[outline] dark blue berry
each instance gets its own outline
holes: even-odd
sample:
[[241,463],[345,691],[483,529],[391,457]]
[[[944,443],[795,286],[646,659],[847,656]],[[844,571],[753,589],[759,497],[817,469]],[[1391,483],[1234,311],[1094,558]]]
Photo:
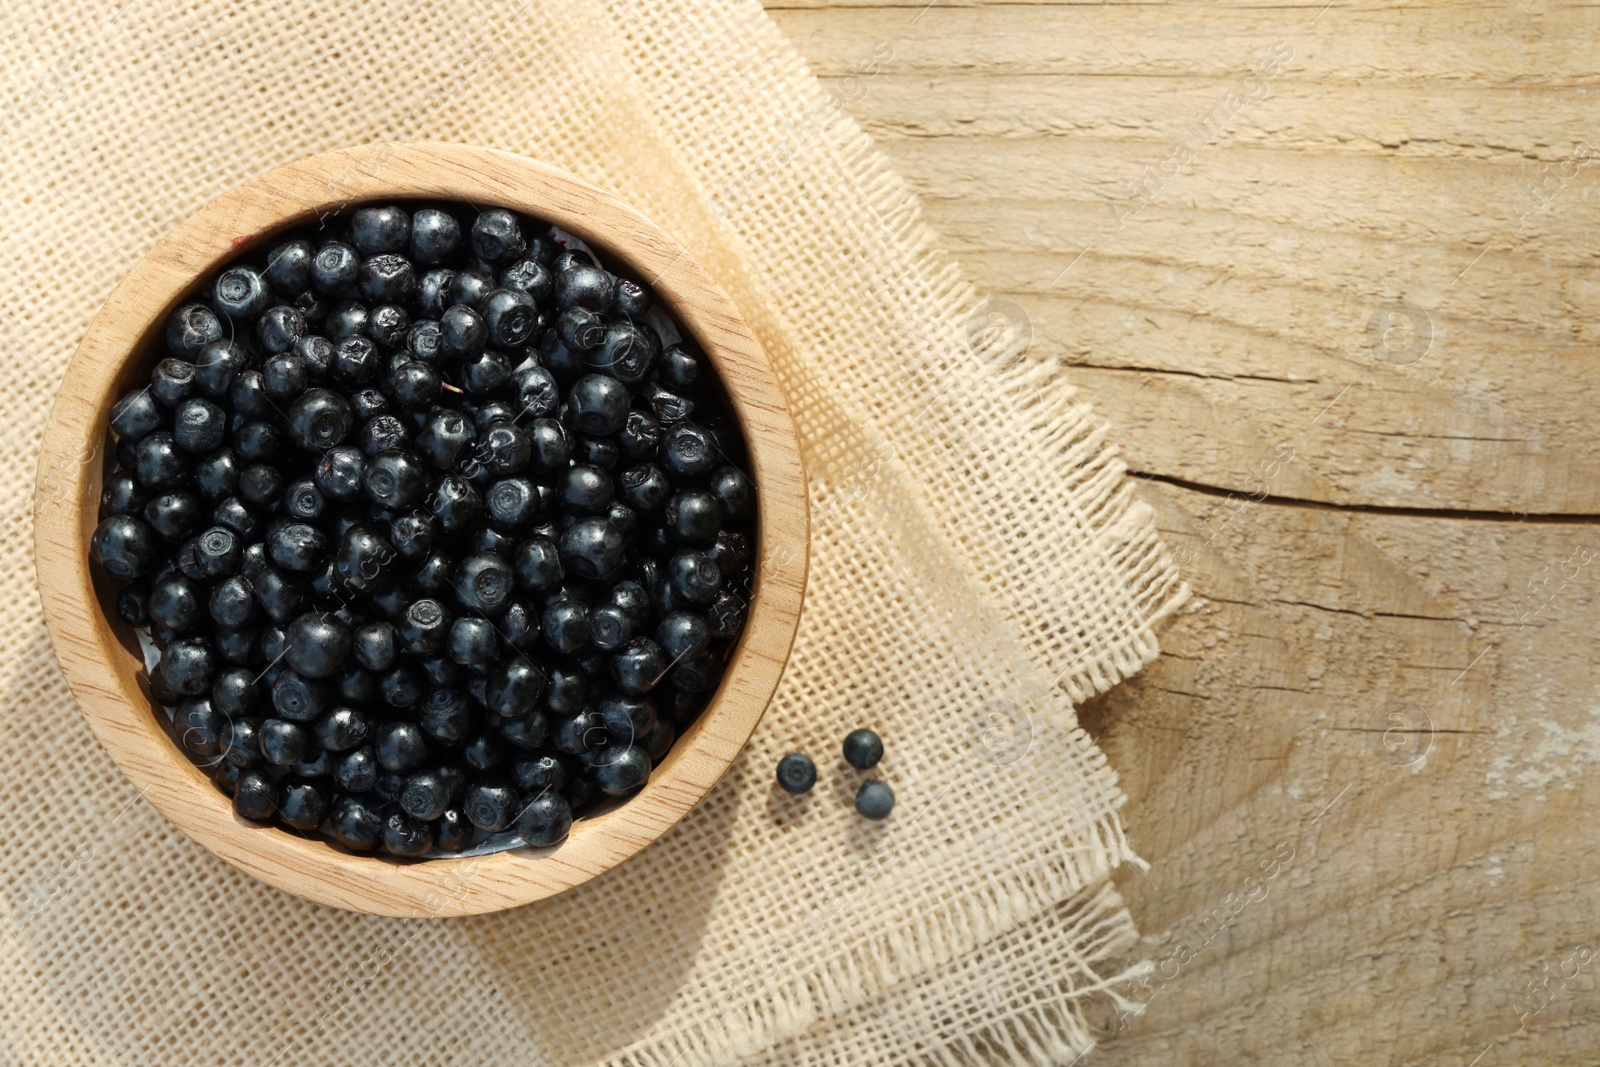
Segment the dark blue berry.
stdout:
[[320,569],[327,560],[329,548],[327,539],[319,529],[306,523],[292,522],[278,527],[270,532],[267,541],[269,556],[275,566],[284,570],[299,573],[309,573]]
[[416,277],[414,268],[409,260],[402,256],[390,253],[377,254],[363,261],[358,271],[357,286],[361,297],[372,305],[396,305],[409,299],[415,293]]
[[111,427],[120,439],[135,443],[158,428],[164,420],[148,387],[142,387],[125,395],[113,405],[110,418]]
[[531,257],[518,260],[497,273],[496,278],[500,288],[514,289],[526,293],[541,305],[548,304],[553,294],[554,280],[548,268],[536,258]]
[[423,502],[429,490],[429,479],[421,460],[411,453],[392,449],[377,453],[363,471],[363,485],[368,497],[376,506],[394,511],[415,507]]
[[486,703],[490,711],[504,718],[521,718],[534,712],[548,683],[545,674],[529,660],[517,656],[490,673],[486,690]]
[[473,252],[481,259],[492,264],[508,263],[521,257],[528,247],[520,223],[514,214],[503,209],[490,209],[479,214],[472,224],[470,241]]
[[378,725],[376,732],[375,752],[380,768],[391,773],[405,773],[417,767],[426,759],[428,752],[426,737],[418,725],[408,722],[389,722]]
[[617,433],[616,438],[620,460],[637,462],[655,455],[660,440],[660,423],[650,412],[632,408],[628,413],[623,426]]
[[454,575],[454,584],[459,602],[469,610],[492,616],[502,612],[507,605],[515,589],[515,579],[510,564],[496,553],[480,553],[463,558]]
[[496,288],[494,278],[481,270],[466,269],[458,272],[452,277],[445,298],[445,307],[460,305],[476,311],[486,296]]
[[311,722],[325,713],[331,702],[327,688],[316,682],[286,669],[272,684],[271,697],[274,709],[282,718],[298,722]]
[[600,315],[583,307],[570,307],[560,312],[556,320],[556,330],[562,344],[567,348],[576,352],[585,353],[597,348],[604,342],[606,335],[606,322]]
[[262,757],[269,763],[278,766],[286,766],[298,763],[307,751],[308,739],[304,727],[299,723],[282,719],[270,718],[262,722],[259,729],[259,744]]
[[233,810],[241,817],[257,821],[265,821],[271,819],[278,809],[279,790],[271,778],[256,770],[248,770],[239,775],[234,787]]
[[663,522],[675,541],[682,544],[702,546],[712,543],[721,530],[723,518],[719,505],[711,494],[698,490],[686,490],[676,494],[668,501],[663,514]]
[[596,436],[613,435],[625,426],[632,399],[625,385],[612,376],[601,374],[589,374],[578,379],[571,387],[568,401],[574,423],[581,433]]
[[192,361],[206,345],[223,338],[224,331],[221,321],[211,309],[202,304],[192,303],[181,306],[173,312],[166,323],[165,336],[168,352],[181,359]]
[[239,377],[249,367],[251,360],[249,353],[240,345],[231,340],[214,342],[206,346],[195,359],[195,383],[200,392],[217,401],[227,400]]
[[366,305],[357,300],[347,300],[339,303],[331,310],[322,327],[328,338],[336,344],[335,353],[335,363],[337,363],[337,344],[349,340],[357,339],[371,343],[367,335],[370,312]]
[[350,216],[349,231],[350,242],[361,255],[371,256],[381,253],[399,252],[406,249],[410,241],[413,221],[406,211],[396,205],[360,208]]
[[671,661],[677,662],[700,654],[708,647],[712,636],[711,627],[704,616],[693,612],[675,611],[663,616],[656,630],[656,640]]
[[331,295],[343,294],[355,285],[361,262],[359,253],[353,247],[337,242],[328,242],[317,251],[310,266],[310,281],[318,290]]
[[557,545],[546,537],[534,536],[518,543],[513,559],[516,577],[525,589],[540,591],[555,588],[565,579],[565,572]]
[[893,809],[895,798],[892,789],[883,781],[876,779],[870,779],[862,783],[858,790],[855,801],[856,810],[864,817],[873,820],[881,820],[887,817]]
[[632,695],[641,695],[650,691],[660,682],[671,664],[660,647],[652,638],[636,638],[615,655],[612,662],[612,668],[617,687],[624,693]]
[[288,353],[307,332],[307,323],[303,312],[297,307],[289,305],[277,305],[264,312],[257,321],[256,338],[263,351],[269,354]]
[[143,510],[144,517],[151,529],[170,542],[179,542],[205,523],[205,510],[199,498],[193,494],[185,492],[163,493],[148,500]]
[[526,844],[533,847],[551,847],[560,843],[569,835],[573,819],[571,809],[566,798],[553,789],[540,792],[526,802],[516,819],[516,831]]
[[663,464],[669,473],[681,478],[697,478],[711,471],[719,461],[719,455],[711,435],[704,429],[691,423],[681,423],[671,427],[664,432],[659,450]]
[[643,786],[651,772],[651,761],[643,749],[635,744],[609,751],[595,768],[593,775],[595,783],[603,793],[609,796],[623,796]]
[[269,510],[277,505],[284,488],[282,473],[275,467],[264,464],[253,464],[240,472],[238,490],[240,496],[250,505],[265,510]]
[[323,336],[309,335],[300,339],[292,351],[304,366],[308,379],[313,382],[323,381],[331,374],[336,356],[336,348],[331,340]]
[[653,303],[652,295],[646,287],[635,281],[627,279],[618,279],[614,287],[612,304],[613,313],[632,319],[640,318],[648,313]]
[[227,761],[242,768],[258,765],[262,759],[259,733],[260,721],[252,717],[226,715],[219,736],[219,754]]
[[588,686],[583,674],[572,669],[558,667],[551,670],[544,703],[545,708],[555,715],[569,716],[580,711],[587,696]]
[[324,789],[310,782],[297,782],[285,787],[279,811],[282,821],[293,828],[306,832],[315,831],[327,815],[330,806],[328,794]]
[[635,634],[635,623],[621,608],[614,604],[606,604],[595,609],[591,614],[591,638],[596,647],[609,651],[614,650],[626,644]]
[[682,396],[656,385],[647,384],[641,391],[642,398],[647,402],[661,424],[674,425],[689,419],[695,410],[694,403]]
[[249,266],[237,266],[227,269],[218,275],[212,289],[212,302],[215,309],[221,316],[241,323],[259,315],[272,305],[273,295],[266,278]]
[[750,480],[739,470],[731,466],[722,466],[713,471],[708,482],[708,490],[716,500],[726,520],[735,521],[746,519],[752,514],[754,506],[754,491]]
[[730,575],[742,572],[750,561],[751,552],[748,540],[743,534],[723,530],[719,532],[709,551],[721,574]]
[[264,391],[277,408],[281,409],[289,406],[307,387],[309,376],[304,360],[294,351],[285,351],[268,358],[262,366],[262,381]]
[[209,616],[220,626],[229,629],[239,629],[254,621],[256,606],[254,586],[251,580],[239,575],[234,575],[216,584],[211,590],[208,601]]
[[660,350],[659,341],[653,329],[646,324],[623,321],[613,321],[607,325],[604,337],[597,350],[586,357],[586,364],[625,383],[637,383],[644,379],[656,361]]
[[457,808],[449,808],[434,822],[435,836],[435,845],[439,850],[447,852],[457,852],[467,847],[472,842],[473,828],[462,812]]
[[461,749],[462,762],[472,771],[482,773],[493,769],[498,766],[502,759],[502,747],[493,733],[481,732],[470,737]]
[[275,413],[275,407],[265,392],[260,371],[251,369],[241,372],[235,379],[229,390],[228,398],[236,416],[257,419],[269,417]]
[[411,709],[419,704],[425,695],[426,687],[416,671],[406,664],[401,664],[380,675],[380,690],[384,701],[392,707],[404,710]]
[[817,770],[811,758],[801,753],[789,753],[778,762],[776,775],[778,784],[788,793],[797,795],[806,793],[814,786],[817,776]]
[[263,421],[252,421],[241,426],[234,436],[234,450],[239,460],[245,464],[275,461],[283,451],[283,438],[274,425]]
[[221,733],[227,723],[227,718],[214,709],[210,700],[201,698],[182,701],[176,709],[174,727],[178,731],[180,744],[191,755],[208,759],[219,756],[222,750]]
[[221,448],[198,462],[194,468],[195,484],[203,496],[211,500],[217,500],[235,493],[238,485],[239,467],[236,455],[230,448]]
[[393,391],[396,402],[404,409],[415,411],[424,411],[438,398],[442,387],[440,376],[432,367],[420,361],[412,360],[402,365],[396,370],[393,383]]
[[622,561],[625,547],[622,535],[608,519],[591,517],[577,520],[561,534],[558,543],[561,562],[566,569],[583,578],[600,579],[612,573]]
[[528,343],[539,320],[538,310],[534,298],[519,289],[498,289],[486,294],[480,306],[487,331],[489,344],[501,348],[515,348]]
[[671,484],[663,470],[654,463],[646,463],[624,469],[619,478],[619,494],[622,501],[637,512],[649,514],[662,510],[671,496]]
[[715,689],[721,677],[722,667],[722,660],[709,650],[694,656],[685,658],[672,668],[671,676],[672,684],[679,689],[694,693],[705,693]]
[[528,434],[521,428],[509,422],[498,422],[485,427],[480,434],[479,456],[488,473],[495,476],[515,475],[526,469],[532,458],[533,446]]
[[479,781],[468,786],[463,796],[462,808],[467,818],[477,829],[488,832],[497,832],[508,827],[516,819],[518,800],[517,792],[505,783]]
[[614,695],[600,699],[597,709],[612,745],[628,745],[642,742],[654,728],[657,718],[656,707],[649,698]]
[[304,677],[318,679],[327,678],[335,674],[344,666],[352,647],[352,635],[349,627],[335,615],[326,613],[307,613],[296,618],[286,629],[287,644],[286,661],[292,670]]
[[862,770],[870,769],[878,764],[884,753],[884,748],[881,740],[875,732],[862,728],[850,732],[845,738],[842,746],[844,759],[853,767]]
[[455,271],[447,269],[433,269],[423,274],[418,284],[415,306],[422,315],[436,321],[448,307],[457,302],[451,298],[450,293],[455,276]]
[[612,280],[610,275],[598,267],[581,263],[573,263],[556,273],[554,298],[558,307],[565,308],[576,306],[598,313],[604,313],[610,305],[612,294]]
[[717,565],[706,553],[698,551],[688,551],[676,554],[668,561],[667,576],[673,592],[685,600],[696,603],[703,603],[709,601],[720,585],[722,576]]
[[443,742],[454,742],[466,737],[476,723],[476,717],[471,704],[463,692],[447,688],[432,689],[422,704],[419,714],[419,726],[429,736]]
[[492,349],[487,349],[474,356],[466,359],[458,373],[459,387],[470,396],[485,396],[505,386],[512,378],[512,364],[503,353]]
[[409,239],[409,252],[412,259],[418,263],[429,266],[433,266],[447,262],[454,256],[461,242],[461,227],[456,218],[448,212],[432,208],[423,208],[414,213],[411,220]]
[[343,795],[335,802],[330,819],[331,829],[339,843],[350,849],[358,851],[371,851],[375,849],[384,835],[384,821],[376,808],[365,801],[349,795]]
[[557,652],[564,654],[574,653],[588,642],[591,635],[590,613],[587,605],[575,600],[555,600],[545,607],[541,615],[541,631],[546,643]]
[[371,745],[363,745],[346,753],[334,760],[331,775],[336,786],[348,793],[364,793],[376,784],[379,769]]
[[314,735],[317,743],[329,752],[342,753],[355,748],[367,740],[370,728],[368,719],[361,711],[345,706],[336,706],[316,721]]
[[450,784],[444,777],[435,771],[423,770],[408,777],[400,793],[399,804],[405,814],[419,821],[431,821],[440,817],[449,806],[452,798]]
[[173,442],[188,453],[209,453],[222,445],[222,440],[227,437],[227,414],[217,405],[199,397],[191,397],[181,403],[173,417]]
[[260,519],[238,498],[230,496],[219,502],[213,510],[211,520],[213,524],[229,529],[248,541],[254,538],[260,526]]
[[214,677],[215,657],[210,645],[204,638],[187,638],[170,643],[161,653],[160,671],[167,686],[177,695],[196,696],[210,691]]
[[549,722],[542,713],[534,712],[518,718],[497,718],[493,720],[496,731],[506,743],[514,748],[530,752],[538,749],[546,742],[549,732]]
[[568,771],[561,759],[553,754],[543,753],[518,760],[511,768],[512,777],[518,788],[527,793],[558,792],[567,783]]
[[348,385],[366,385],[377,377],[381,360],[381,354],[376,346],[369,338],[362,336],[351,336],[338,341],[335,348],[332,372],[335,379]]
[[475,357],[483,351],[488,339],[488,329],[482,317],[473,308],[458,302],[444,311],[439,320],[439,335],[438,351],[441,358],[452,360],[461,360]]
[[198,587],[186,577],[174,574],[150,585],[149,599],[145,609],[150,621],[176,633],[191,633],[200,628],[206,611]]
[[186,459],[179,450],[171,433],[160,431],[145,435],[135,446],[135,475],[142,486],[150,490],[162,490],[180,487],[190,478],[191,470]]
[[265,275],[267,280],[280,295],[290,297],[300,294],[311,284],[311,267],[314,253],[310,243],[304,240],[292,240],[274,247],[268,254]]

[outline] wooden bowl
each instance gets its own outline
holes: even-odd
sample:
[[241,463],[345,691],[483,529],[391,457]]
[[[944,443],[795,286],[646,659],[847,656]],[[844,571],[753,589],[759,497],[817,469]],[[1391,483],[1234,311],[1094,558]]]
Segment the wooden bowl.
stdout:
[[[589,880],[626,860],[662,835],[711,789],[743,746],[769,703],[793,642],[805,584],[808,530],[804,477],[787,405],[762,350],[728,297],[684,248],[651,221],[596,187],[526,158],[478,147],[426,143],[365,146],[336,151],[277,168],[220,196],[183,222],[134,267],[95,317],[68,368],[44,433],[35,497],[35,558],[46,620],[64,674],[94,733],[124,773],[163,814],[200,844],[248,874],[310,900],[356,911],[395,916],[454,916],[499,910],[539,900]],[[239,253],[289,228],[364,201],[421,198],[503,206],[547,220],[582,238],[650,284],[717,369],[747,443],[760,514],[754,558],[762,562],[745,629],[712,701],[635,796],[610,810],[577,821],[566,841],[557,848],[409,862],[344,851],[332,842],[249,823],[234,815],[230,802],[177,747],[157,720],[134,633],[109,610],[111,586],[90,572],[89,546],[109,457],[108,412],[115,399],[144,379],[161,355],[160,327],[168,313]]]

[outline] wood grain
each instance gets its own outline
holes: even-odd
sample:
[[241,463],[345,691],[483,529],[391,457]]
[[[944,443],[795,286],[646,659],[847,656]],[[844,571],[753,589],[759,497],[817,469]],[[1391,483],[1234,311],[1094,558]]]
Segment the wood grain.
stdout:
[[[683,248],[654,224],[601,190],[525,158],[491,150],[444,144],[390,144],[340,150],[275,169],[215,199],[180,225],[135,267],[96,317],[69,366],[46,428],[35,496],[35,553],[47,625],[64,673],[92,729],[126,775],[159,810],[198,842],[243,871],[302,897],[348,909],[386,915],[441,917],[494,911],[538,900],[602,874],[647,846],[693,807],[720,778],[764,713],[790,652],[805,584],[808,531],[804,477],[786,403],[758,343],[726,295]],[[714,699],[633,799],[593,817],[580,819],[563,845],[547,850],[515,850],[486,856],[409,862],[352,854],[327,841],[306,839],[237,819],[229,802],[178,749],[155,720],[130,630],[108,622],[87,561],[102,482],[109,406],[159,359],[159,328],[167,313],[229,259],[286,228],[365,200],[426,197],[514,208],[554,222],[617,259],[650,284],[707,354],[725,386],[747,443],[758,504],[757,559],[786,561],[760,571],[743,634]]]
[[[1119,879],[1157,970],[1141,1018],[1105,1021],[1105,1040],[1083,1063],[1552,1064],[1594,1062],[1600,1036],[1594,896],[1600,865],[1590,812],[1600,801],[1600,730],[1595,724],[1600,433],[1594,426],[1599,168],[1578,153],[1600,145],[1593,100],[1600,11],[1575,5],[903,3],[784,0],[768,10],[924,199],[928,216],[983,288],[1009,297],[1032,318],[1036,351],[1064,360],[1123,448],[1197,596],[1164,635],[1161,660],[1081,712],[1123,778],[1128,835],[1152,868]],[[1253,65],[1282,41],[1294,57],[1205,144],[1188,126],[1244,87]],[[1399,300],[1422,310],[1433,337],[1420,359],[1373,342],[1368,324]],[[1186,137],[1198,150],[1140,200],[1128,193]],[[858,72],[879,41],[894,50],[875,75]]]

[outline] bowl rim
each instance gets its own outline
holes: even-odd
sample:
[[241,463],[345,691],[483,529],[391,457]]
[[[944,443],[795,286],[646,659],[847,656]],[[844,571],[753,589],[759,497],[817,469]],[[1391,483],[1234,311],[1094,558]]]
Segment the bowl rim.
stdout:
[[[784,394],[755,336],[731,300],[683,245],[645,216],[596,186],[535,160],[495,149],[435,142],[398,142],[344,148],[290,162],[244,182],[201,207],[160,240],[120,282],[92,321],[69,363],[45,427],[35,483],[34,557],[47,628],[68,685],[94,733],[124,774],[169,820],[208,850],[253,877],[306,899],[354,911],[402,917],[445,917],[484,913],[527,904],[584,883],[635,855],[682,818],[720,779],[760,721],[785,666],[797,628],[807,572],[809,536],[805,475]],[[88,550],[103,481],[109,407],[149,357],[152,330],[224,262],[294,226],[361,203],[385,199],[462,201],[523,211],[573,233],[646,279],[715,366],[745,437],[758,504],[755,584],[745,627],[712,700],[638,793],[612,810],[576,822],[566,842],[554,848],[412,862],[347,852],[330,843],[247,822],[157,722],[142,674],[145,666],[126,647],[133,631],[100,608],[108,584],[91,573]]]

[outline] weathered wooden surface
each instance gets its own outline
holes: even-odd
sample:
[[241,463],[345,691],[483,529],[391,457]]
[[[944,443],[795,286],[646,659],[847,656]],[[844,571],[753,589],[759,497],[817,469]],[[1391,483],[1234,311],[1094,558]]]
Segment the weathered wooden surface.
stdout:
[[[1163,962],[1145,1015],[1112,1032],[1086,1063],[1571,1064],[1600,1057],[1600,917],[1594,904],[1600,854],[1589,809],[1600,797],[1600,673],[1591,664],[1600,577],[1600,436],[1592,346],[1597,327],[1600,148],[1600,12],[1580,6],[1101,4],[900,5],[778,0],[772,14],[924,197],[929,215],[982,286],[1017,303],[1033,322],[1036,349],[1063,358],[1116,433],[1197,595],[1164,636],[1162,659],[1083,712],[1124,779],[1128,834],[1153,867],[1120,879],[1152,959]],[[893,50],[876,74],[849,76],[881,41]]]

